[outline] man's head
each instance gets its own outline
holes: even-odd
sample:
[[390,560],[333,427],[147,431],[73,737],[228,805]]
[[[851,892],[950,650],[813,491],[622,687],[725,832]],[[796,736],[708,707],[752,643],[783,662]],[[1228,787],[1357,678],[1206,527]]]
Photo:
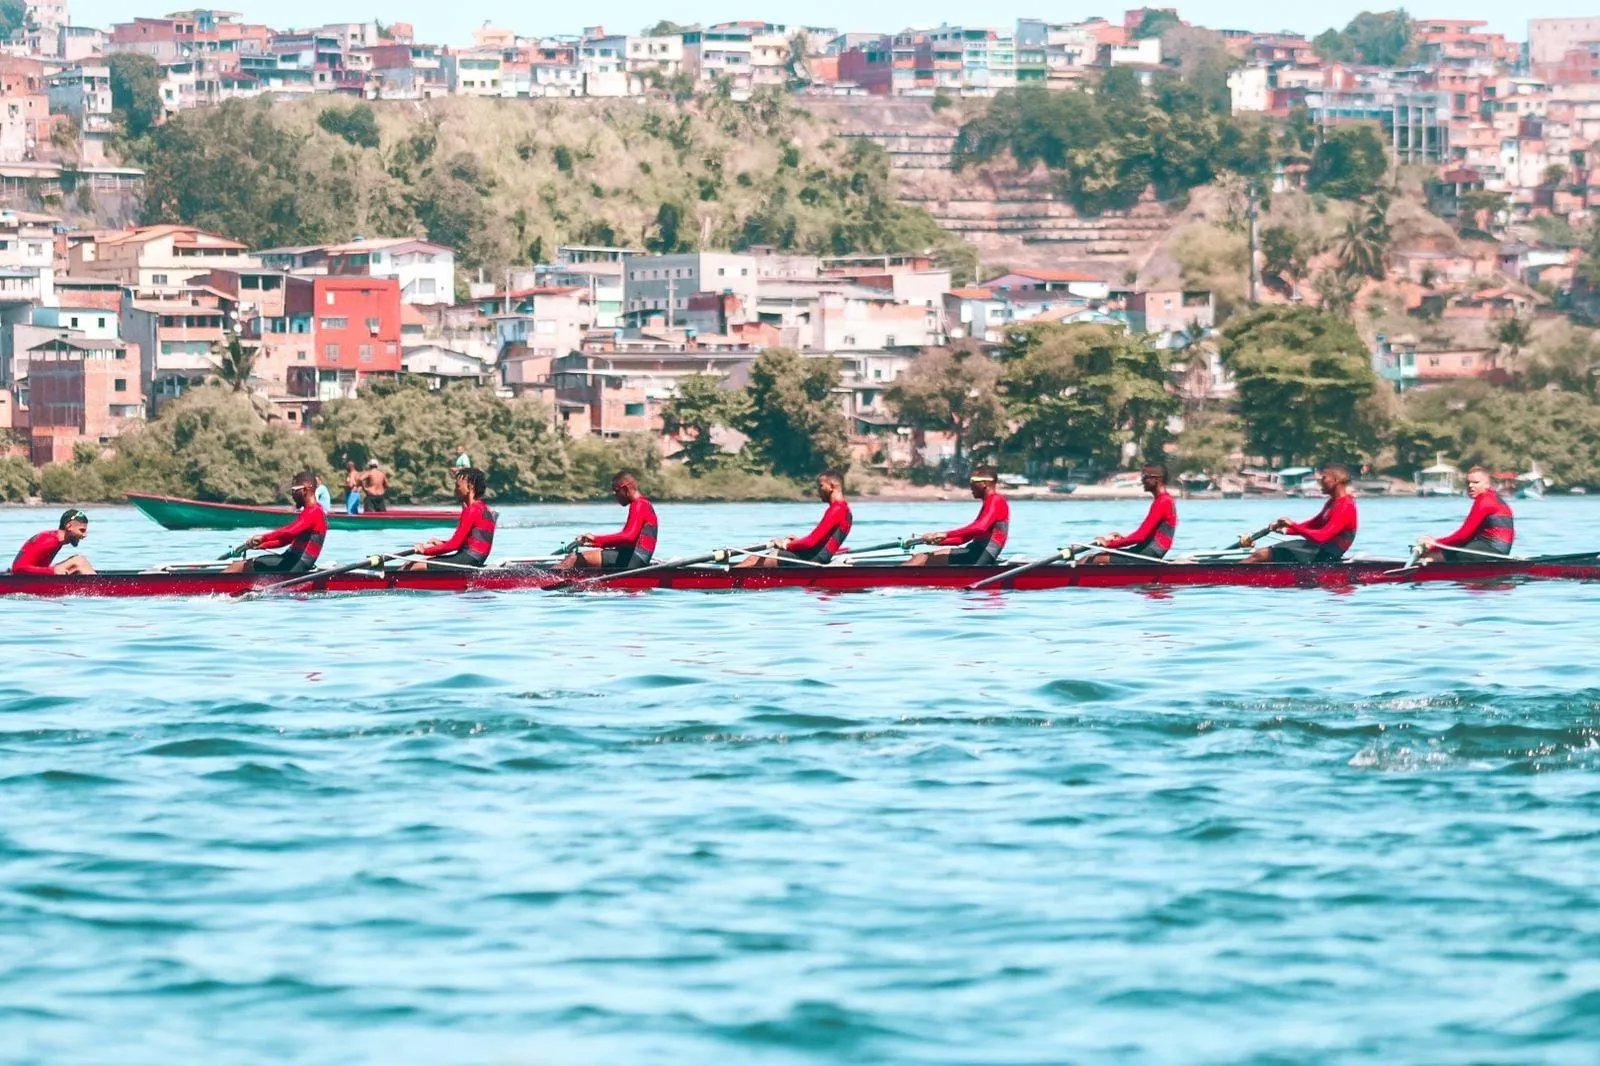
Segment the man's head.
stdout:
[[486,477],[483,471],[469,467],[459,470],[455,475],[455,487],[457,498],[463,502],[483,499],[486,491]]
[[374,458],[369,460],[367,466],[370,469],[377,469],[381,466],[378,460]]
[[292,478],[290,486],[291,495],[298,505],[304,506],[313,497],[317,481],[316,475],[310,471],[301,471]]
[[1168,470],[1164,464],[1145,464],[1141,470],[1141,483],[1144,490],[1153,494],[1159,492],[1166,486],[1168,479]]
[[87,536],[88,522],[88,516],[82,511],[78,509],[69,509],[62,514],[58,528],[64,532],[66,542],[73,545],[80,543]]
[[628,504],[639,494],[637,476],[631,471],[625,470],[617,473],[612,480],[612,488],[614,496],[620,504]]
[[824,500],[829,500],[836,493],[843,489],[843,476],[838,470],[828,469],[821,472],[817,478],[817,495]]
[[969,479],[971,493],[976,498],[981,498],[995,489],[997,485],[997,473],[994,467],[989,465],[981,465],[974,468]]
[[1469,469],[1466,479],[1467,489],[1469,496],[1474,497],[1494,491],[1493,482],[1489,473],[1482,466],[1475,466]]
[[1328,464],[1322,468],[1319,474],[1319,484],[1325,494],[1331,496],[1336,494],[1341,488],[1349,485],[1351,478],[1348,468],[1341,464]]

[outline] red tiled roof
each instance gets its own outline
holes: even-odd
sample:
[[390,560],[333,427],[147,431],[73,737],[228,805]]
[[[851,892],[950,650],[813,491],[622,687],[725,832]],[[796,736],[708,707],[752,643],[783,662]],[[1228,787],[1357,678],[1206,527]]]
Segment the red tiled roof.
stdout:
[[949,295],[962,299],[986,299],[994,297],[992,290],[978,287],[967,287],[949,290]]

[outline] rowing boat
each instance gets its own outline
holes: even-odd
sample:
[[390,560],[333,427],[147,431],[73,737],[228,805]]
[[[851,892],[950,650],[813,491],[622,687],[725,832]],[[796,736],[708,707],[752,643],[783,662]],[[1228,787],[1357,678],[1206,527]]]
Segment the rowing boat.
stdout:
[[[1153,563],[1110,566],[1076,566],[1065,563],[1010,575],[1007,567],[909,567],[880,564],[835,565],[814,567],[732,569],[721,566],[681,566],[634,576],[604,571],[559,571],[529,566],[491,566],[478,571],[358,571],[322,577],[307,576],[295,593],[323,593],[516,591],[544,589],[638,591],[669,589],[700,591],[752,591],[787,588],[848,592],[904,588],[963,589],[977,581],[1001,575],[985,592],[1085,588],[1232,586],[1259,588],[1340,588],[1371,585],[1454,582],[1472,584],[1533,580],[1600,581],[1600,554],[1545,559],[1438,563],[1410,569],[1401,561],[1367,560],[1328,564]],[[0,596],[65,597],[240,596],[282,580],[281,576],[159,570],[143,572],[103,572],[94,576],[0,575]]]
[[[139,510],[165,528],[171,530],[206,529],[267,529],[291,520],[295,513],[292,508],[218,503],[155,495],[130,493],[126,496]],[[365,512],[353,515],[340,511],[330,512],[327,518],[331,529],[450,528],[459,518],[459,511],[416,509],[400,509],[381,512]]]

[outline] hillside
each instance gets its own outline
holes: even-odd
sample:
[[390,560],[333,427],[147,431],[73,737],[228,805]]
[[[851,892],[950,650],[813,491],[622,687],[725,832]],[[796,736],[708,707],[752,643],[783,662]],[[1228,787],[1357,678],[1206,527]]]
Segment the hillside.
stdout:
[[763,245],[821,254],[924,250],[953,245],[925,210],[895,197],[886,154],[870,142],[835,137],[830,126],[774,95],[744,104],[713,98],[687,103],[583,100],[535,101],[460,98],[370,104],[324,99],[287,103],[237,102],[215,110],[186,112],[131,144],[128,155],[150,171],[144,221],[184,221],[227,233],[258,247],[350,238],[354,234],[417,233],[456,246],[465,265],[490,271],[549,257],[558,243],[624,244],[662,250]]

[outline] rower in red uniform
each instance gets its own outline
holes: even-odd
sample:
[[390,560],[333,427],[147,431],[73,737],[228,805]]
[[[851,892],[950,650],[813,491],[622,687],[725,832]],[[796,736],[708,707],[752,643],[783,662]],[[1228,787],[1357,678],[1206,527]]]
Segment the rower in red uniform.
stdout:
[[830,562],[840,550],[852,527],[853,519],[850,507],[844,495],[842,473],[831,469],[818,474],[816,485],[817,496],[827,504],[824,514],[813,530],[804,536],[792,538],[776,538],[769,542],[771,547],[779,549],[775,554],[750,554],[736,564],[736,568],[799,565],[808,562],[823,564]]
[[972,497],[983,501],[978,515],[970,524],[942,533],[926,533],[919,538],[923,543],[952,546],[952,550],[943,550],[913,555],[905,565],[936,565],[973,566],[994,565],[1007,540],[1009,527],[1009,503],[1000,493],[995,469],[991,466],[976,467],[969,480]]
[[1167,491],[1168,471],[1164,464],[1147,464],[1140,470],[1143,490],[1153,496],[1152,503],[1142,524],[1133,532],[1125,536],[1115,533],[1095,539],[1094,545],[1119,550],[1130,554],[1097,553],[1085,561],[1095,564],[1138,564],[1129,555],[1138,555],[1157,560],[1164,558],[1172,546],[1178,520],[1174,497]]
[[[1460,528],[1448,535],[1436,538],[1426,536],[1419,538],[1419,545],[1426,551],[1423,560],[1430,562],[1445,561],[1478,561],[1482,554],[1509,555],[1514,541],[1514,523],[1512,511],[1495,490],[1490,475],[1483,467],[1472,467],[1467,474],[1467,491],[1472,500],[1471,510]],[[1468,549],[1464,552],[1449,550],[1456,548]]]
[[454,471],[455,496],[462,508],[456,529],[447,540],[432,539],[415,547],[413,552],[426,557],[406,565],[407,570],[426,570],[434,563],[456,566],[483,567],[491,554],[498,516],[484,502],[486,477],[483,471],[465,466]]
[[79,509],[69,509],[61,516],[57,529],[44,531],[29,539],[18,552],[11,567],[12,574],[43,575],[93,575],[96,571],[82,555],[74,555],[58,563],[54,562],[55,557],[64,546],[76,546],[87,537],[88,516]]
[[[1350,474],[1345,466],[1331,463],[1319,472],[1319,484],[1329,500],[1316,516],[1304,523],[1297,523],[1282,517],[1270,525],[1272,530],[1293,534],[1300,539],[1285,541],[1259,549],[1244,562],[1332,563],[1340,561],[1352,545],[1358,528],[1356,504],[1350,490]],[[1250,540],[1244,537],[1241,547],[1252,547]]]
[[613,479],[613,495],[619,504],[628,508],[627,519],[623,528],[616,533],[601,535],[585,532],[578,537],[579,550],[571,553],[557,565],[557,569],[570,569],[578,566],[609,569],[635,569],[649,565],[656,547],[658,534],[658,520],[652,504],[640,491],[636,476],[631,471],[621,471]]
[[314,570],[328,531],[327,513],[315,501],[316,477],[311,471],[303,471],[293,478],[290,489],[298,513],[293,520],[279,529],[252,537],[244,544],[247,549],[286,548],[282,553],[240,560],[224,569],[229,573],[298,574]]

